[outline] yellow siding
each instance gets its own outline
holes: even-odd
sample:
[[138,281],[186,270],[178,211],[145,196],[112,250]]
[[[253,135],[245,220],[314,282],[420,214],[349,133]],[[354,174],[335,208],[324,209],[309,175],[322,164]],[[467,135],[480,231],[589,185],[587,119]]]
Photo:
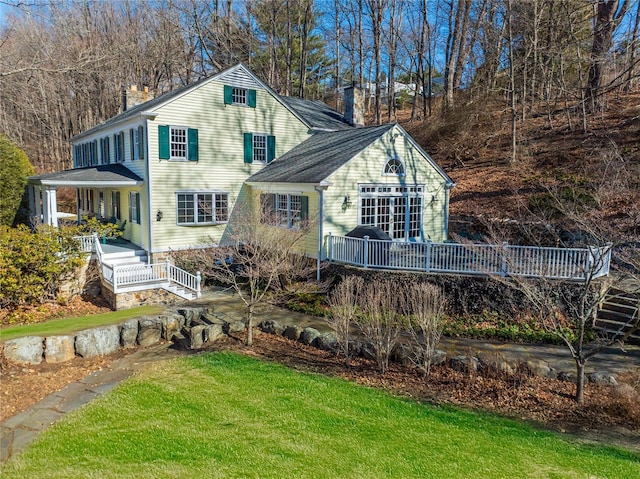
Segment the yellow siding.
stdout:
[[[359,185],[365,183],[403,185],[424,185],[423,233],[425,240],[440,241],[446,240],[446,196],[445,181],[422,154],[401,133],[398,129],[394,128],[378,141],[365,150],[346,165],[333,174],[328,180],[332,184],[325,193],[325,215],[324,234],[344,235],[357,225],[360,206],[358,198]],[[407,175],[403,177],[382,174],[385,164],[391,157],[404,161]],[[343,209],[344,197],[349,196],[352,204],[351,208]],[[401,134],[394,138],[395,133]]]
[[[304,140],[308,135],[308,128],[265,90],[257,90],[257,108],[224,104],[223,83],[212,81],[203,85],[157,110],[158,114],[154,120],[148,122],[148,144],[152,197],[150,206],[153,238],[152,252],[156,252],[198,245],[219,243],[227,226],[226,224],[209,226],[177,226],[176,192],[183,190],[207,190],[228,192],[230,211],[240,197],[244,180],[264,166],[259,164],[244,164],[243,133],[248,132],[276,135],[276,157],[280,156]],[[199,162],[159,160],[158,125],[178,126],[198,129]],[[158,210],[163,211],[163,220],[157,223],[155,216]]]

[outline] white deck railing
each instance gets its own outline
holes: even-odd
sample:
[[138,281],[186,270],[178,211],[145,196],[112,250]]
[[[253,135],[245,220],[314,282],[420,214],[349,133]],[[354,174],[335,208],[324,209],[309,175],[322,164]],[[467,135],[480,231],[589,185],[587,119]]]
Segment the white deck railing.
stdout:
[[608,275],[610,262],[611,246],[580,248],[555,248],[507,245],[439,243],[429,242],[413,243],[401,241],[390,241],[354,238],[329,235],[327,241],[329,261],[371,268],[407,270],[457,274],[469,274],[540,277],[556,279],[581,280]]

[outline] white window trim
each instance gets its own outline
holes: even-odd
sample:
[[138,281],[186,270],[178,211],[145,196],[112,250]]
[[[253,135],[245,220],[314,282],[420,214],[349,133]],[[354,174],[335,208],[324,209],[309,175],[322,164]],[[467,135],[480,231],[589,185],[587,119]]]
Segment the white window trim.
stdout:
[[[424,221],[425,193],[425,184],[419,184],[403,185],[395,184],[358,184],[358,224],[362,226],[362,200],[365,198],[394,198],[403,197],[407,199],[406,204],[404,238],[393,238],[398,240],[416,238],[419,236],[406,236],[410,230],[410,198],[420,198],[421,202],[419,224],[421,233]],[[365,189],[373,189],[376,191],[362,191]],[[378,213],[376,210],[376,224],[377,226]],[[391,228],[390,235],[393,236],[393,232]],[[389,214],[392,221],[393,215]],[[390,208],[393,206],[390,201]]]
[[287,223],[286,225],[282,224],[279,220],[277,226],[281,228],[290,229],[298,229],[301,227],[294,224],[294,219],[292,208],[292,197],[296,197],[300,198],[300,208],[298,212],[299,219],[297,220],[301,223],[302,221],[300,217],[301,213],[302,205],[302,193],[275,193],[275,213],[277,218],[280,211],[286,211],[279,209],[279,205],[280,197],[286,197],[287,207],[286,206]]
[[[382,176],[402,177],[406,176],[406,167],[404,161],[403,161],[399,158],[398,158],[392,157],[394,158],[389,158],[385,163],[383,167]],[[386,172],[387,168],[391,162],[397,162],[401,165],[402,169],[402,173],[396,173]]]
[[[173,125],[169,125],[169,161],[174,161],[178,162],[183,161],[185,162],[188,161],[189,155],[189,127],[185,126]],[[177,156],[173,156],[173,151],[172,144],[174,143],[172,140],[173,136],[172,135],[174,130],[184,130],[185,140],[185,156],[181,157]]]
[[[268,139],[269,135],[266,133],[255,132],[257,133],[252,133],[252,139],[253,161],[254,163],[267,164],[268,154]],[[262,137],[264,140],[264,160],[260,160],[256,158],[256,154],[255,141],[256,137]]]
[[[249,102],[248,98],[249,96],[249,89],[247,88],[235,86],[231,85],[232,90],[231,94],[232,100],[232,105],[248,106]],[[235,101],[235,99],[234,90],[240,90],[244,91],[244,100],[243,102],[239,102]]]
[[[214,190],[184,190],[175,192],[176,204],[176,224],[179,226],[200,226],[224,224],[228,223],[228,220],[230,212],[230,207],[229,192]],[[198,222],[197,203],[196,195],[203,195],[206,194],[212,195],[212,215],[214,220],[210,222]],[[194,222],[179,222],[179,203],[178,199],[179,195],[190,195],[194,196],[193,200],[194,208]],[[216,201],[218,196],[226,196],[227,202],[227,219],[220,221],[217,220],[216,215]]]

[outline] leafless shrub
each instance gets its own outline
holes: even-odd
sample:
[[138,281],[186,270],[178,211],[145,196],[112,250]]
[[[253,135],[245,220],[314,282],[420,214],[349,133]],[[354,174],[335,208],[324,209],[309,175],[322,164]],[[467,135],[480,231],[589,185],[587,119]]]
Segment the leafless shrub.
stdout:
[[336,286],[329,296],[328,301],[331,311],[330,315],[326,317],[327,323],[335,332],[339,346],[345,357],[346,366],[350,368],[350,358],[349,349],[352,323],[356,318],[357,313],[359,309],[358,300],[359,294],[363,289],[364,285],[364,281],[361,277],[353,276],[348,276]]
[[436,347],[441,337],[444,323],[443,316],[445,301],[442,291],[437,286],[425,283],[406,287],[401,294],[401,306],[407,321],[406,326],[412,339],[410,343],[414,364],[423,371],[426,378],[429,374]]
[[399,339],[405,325],[404,317],[399,312],[399,299],[396,289],[391,281],[374,280],[373,282],[366,284],[362,291],[361,300],[362,313],[356,317],[356,323],[364,337],[373,347],[378,368],[381,373],[386,372],[391,354]]

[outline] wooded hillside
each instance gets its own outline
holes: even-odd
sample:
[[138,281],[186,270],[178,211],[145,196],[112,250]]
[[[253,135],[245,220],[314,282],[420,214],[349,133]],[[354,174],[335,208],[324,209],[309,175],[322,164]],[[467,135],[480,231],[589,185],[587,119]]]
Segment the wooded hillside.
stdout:
[[602,220],[618,224],[630,236],[639,234],[638,167],[640,160],[640,0],[364,0],[211,0],[34,1],[0,0],[0,130],[25,150],[39,173],[71,168],[70,138],[122,111],[122,91],[131,85],[146,86],[154,97],[243,61],[280,94],[321,99],[341,110],[340,88],[355,83],[367,91],[368,123],[400,121],[459,184],[452,195],[451,212],[454,216],[479,215],[516,218],[524,210],[553,216],[553,197],[572,195],[604,212]]

